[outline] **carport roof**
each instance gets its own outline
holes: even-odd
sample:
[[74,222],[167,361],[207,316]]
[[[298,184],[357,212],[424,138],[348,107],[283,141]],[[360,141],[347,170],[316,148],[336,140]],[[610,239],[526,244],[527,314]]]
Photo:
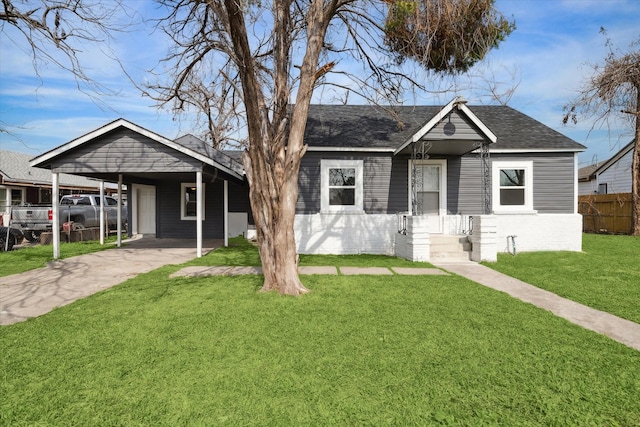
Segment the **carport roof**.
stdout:
[[207,147],[203,142],[190,135],[187,138],[183,137],[181,142],[173,141],[158,134],[121,118],[108,124],[32,159],[29,164],[33,167],[50,168],[53,160],[118,128],[125,128],[137,133],[190,157],[222,171],[240,181],[244,181],[244,170],[240,163],[222,152],[211,147]]

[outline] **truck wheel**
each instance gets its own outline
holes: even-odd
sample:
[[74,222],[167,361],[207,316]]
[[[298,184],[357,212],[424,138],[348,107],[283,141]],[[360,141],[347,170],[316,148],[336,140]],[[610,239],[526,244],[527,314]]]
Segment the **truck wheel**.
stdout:
[[74,223],[72,227],[73,232],[74,231],[81,230],[85,228],[83,224],[78,223]]
[[[6,241],[6,237],[7,236],[4,235],[0,236],[0,252],[4,252],[5,250]],[[14,248],[13,247],[15,239],[13,236],[9,236],[7,250],[10,251]]]
[[39,241],[41,232],[35,231],[24,231],[24,236],[26,240],[32,243],[35,243]]

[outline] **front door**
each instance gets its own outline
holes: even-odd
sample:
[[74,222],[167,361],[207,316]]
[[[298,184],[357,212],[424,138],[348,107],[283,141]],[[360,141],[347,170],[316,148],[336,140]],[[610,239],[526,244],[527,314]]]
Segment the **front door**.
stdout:
[[443,221],[446,214],[446,160],[422,160],[415,162],[411,170],[413,174],[411,184],[416,187],[412,191],[412,210],[414,214],[428,216],[429,231],[433,233],[443,233]]
[[133,184],[133,190],[134,196],[132,202],[132,234],[152,235],[156,235],[156,190],[155,186],[137,184]]

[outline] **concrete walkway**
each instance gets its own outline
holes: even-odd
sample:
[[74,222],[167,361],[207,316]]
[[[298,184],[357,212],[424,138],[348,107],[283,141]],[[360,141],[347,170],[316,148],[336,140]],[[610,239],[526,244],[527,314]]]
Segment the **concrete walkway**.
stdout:
[[457,262],[453,263],[441,262],[432,263],[440,268],[496,290],[504,292],[520,300],[549,311],[556,315],[585,328],[607,336],[623,344],[640,351],[640,325],[605,312],[594,309],[567,299],[545,290],[538,288],[474,262]]
[[[345,267],[323,266],[302,266],[298,268],[299,275],[337,275],[339,270],[342,275],[391,275],[395,274],[404,275],[448,275],[443,270],[435,268],[404,268],[394,267],[390,268],[382,267]],[[254,274],[262,274],[262,267],[252,267],[214,266],[210,267],[206,266],[191,266],[185,267],[170,275],[171,278],[178,277],[195,277],[218,276],[230,276]]]
[[[139,274],[147,272],[168,264],[181,264],[196,257],[195,241],[179,239],[149,239],[125,241],[123,247],[69,258],[49,263],[47,267],[9,276],[0,277],[0,325],[8,325],[44,314],[54,309],[121,283]],[[203,245],[203,254],[223,244],[221,240],[204,240]]]

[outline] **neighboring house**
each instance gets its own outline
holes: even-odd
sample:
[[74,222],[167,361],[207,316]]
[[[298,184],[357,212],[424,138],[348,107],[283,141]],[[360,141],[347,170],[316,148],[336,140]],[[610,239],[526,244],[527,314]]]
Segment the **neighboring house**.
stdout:
[[[0,150],[0,215],[3,219],[4,225],[8,224],[10,206],[26,204],[52,204],[52,175],[50,171],[30,166],[29,162],[33,155],[4,150]],[[59,195],[88,192],[94,193],[98,191],[99,182],[83,177],[66,174],[60,174]]]
[[590,165],[579,170],[579,195],[630,193],[632,190],[632,160],[635,140],[624,147],[608,160],[598,165]]
[[[396,254],[412,260],[430,260],[430,245],[437,235],[471,235],[474,260],[492,260],[515,239],[519,251],[554,250],[581,251],[582,218],[577,212],[577,154],[585,147],[522,113],[505,106],[469,106],[458,97],[444,107],[393,107],[395,119],[379,106],[311,105],[305,137],[309,149],[302,160],[295,226],[296,239],[299,253],[369,253]],[[128,187],[130,233],[151,233],[159,237],[199,237],[222,238],[231,234],[229,223],[235,214],[247,219],[238,229],[248,228],[252,222],[246,182],[241,164],[189,135],[173,141],[121,119],[33,159],[32,165],[59,171],[124,182]]]

